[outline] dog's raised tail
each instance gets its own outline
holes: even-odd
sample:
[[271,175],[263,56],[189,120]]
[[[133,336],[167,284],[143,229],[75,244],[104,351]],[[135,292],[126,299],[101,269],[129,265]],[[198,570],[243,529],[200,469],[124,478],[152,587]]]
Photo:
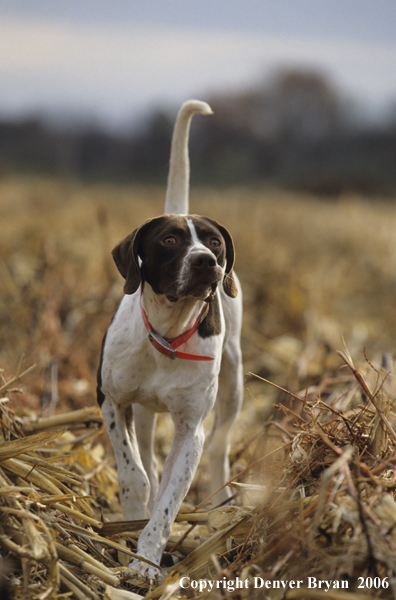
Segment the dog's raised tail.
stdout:
[[182,105],[177,116],[175,124],[172,138],[170,158],[170,165],[165,202],[165,214],[188,214],[189,210],[189,178],[190,172],[188,146],[189,133],[192,116],[197,113],[207,115],[212,113],[210,106],[204,102],[196,100],[189,100]]

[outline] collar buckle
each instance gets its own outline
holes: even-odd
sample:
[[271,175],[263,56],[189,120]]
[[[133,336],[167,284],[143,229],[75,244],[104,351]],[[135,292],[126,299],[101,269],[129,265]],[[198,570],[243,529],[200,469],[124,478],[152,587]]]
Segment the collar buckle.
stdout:
[[148,332],[148,337],[151,343],[159,350],[158,345],[166,351],[166,355],[172,360],[176,360],[176,350],[163,338],[157,334],[152,331],[150,328]]
[[188,331],[168,341],[161,337],[161,336],[154,332],[142,304],[141,299],[142,290],[140,287],[140,303],[143,321],[148,333],[148,337],[150,342],[158,351],[172,360],[177,358],[186,360],[197,361],[211,361],[215,358],[204,355],[193,354],[176,350],[177,347],[188,341],[208,314],[209,310],[209,304],[207,303],[192,328]]

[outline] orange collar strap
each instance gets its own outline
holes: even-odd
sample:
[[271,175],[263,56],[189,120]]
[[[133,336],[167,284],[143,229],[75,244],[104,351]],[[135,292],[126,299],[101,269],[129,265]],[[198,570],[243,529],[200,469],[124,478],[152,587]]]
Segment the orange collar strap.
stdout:
[[211,361],[215,358],[204,355],[199,355],[175,350],[181,345],[188,341],[198,328],[207,315],[209,310],[209,305],[207,302],[206,304],[198,317],[192,328],[186,332],[174,338],[166,340],[156,333],[153,329],[150,323],[146,312],[141,303],[141,308],[143,321],[148,332],[149,339],[153,346],[160,352],[173,360],[177,358],[186,360],[197,361]]

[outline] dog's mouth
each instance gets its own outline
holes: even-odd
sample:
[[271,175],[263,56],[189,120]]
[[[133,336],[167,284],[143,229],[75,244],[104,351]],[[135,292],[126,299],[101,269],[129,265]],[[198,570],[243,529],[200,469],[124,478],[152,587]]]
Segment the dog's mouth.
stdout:
[[207,298],[206,299],[205,298],[206,302],[211,302],[214,300],[217,290],[217,282],[214,284],[212,284],[211,289],[212,287],[211,292]]
[[207,283],[203,283],[195,285],[190,291],[189,295],[195,298],[202,299],[208,301],[212,301],[216,293],[218,283],[217,281],[209,284]]
[[198,283],[176,295],[166,294],[167,299],[172,302],[176,302],[181,299],[190,297],[206,301],[207,302],[212,302],[216,294],[218,285],[218,281],[210,283],[204,282]]

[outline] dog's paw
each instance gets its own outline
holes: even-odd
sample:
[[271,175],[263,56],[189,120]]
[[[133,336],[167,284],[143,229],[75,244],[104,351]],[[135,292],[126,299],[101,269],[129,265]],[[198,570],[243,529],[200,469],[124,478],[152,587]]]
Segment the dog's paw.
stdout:
[[160,568],[159,568],[137,559],[134,559],[129,563],[128,568],[133,570],[137,572],[141,576],[145,577],[146,579],[153,580],[161,580],[166,576]]

